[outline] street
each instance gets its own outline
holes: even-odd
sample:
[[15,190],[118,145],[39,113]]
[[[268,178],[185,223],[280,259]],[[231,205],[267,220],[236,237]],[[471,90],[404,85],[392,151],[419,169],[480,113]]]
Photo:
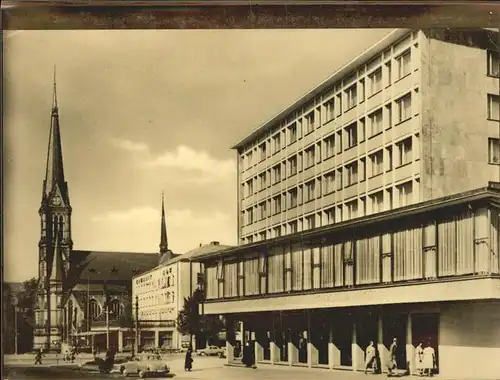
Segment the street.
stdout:
[[[225,366],[225,361],[214,357],[203,357],[195,356],[194,367],[190,373],[183,370],[184,360],[183,355],[174,355],[167,360],[172,372],[169,378],[173,377],[188,380],[236,379],[240,380],[253,380],[258,378],[274,380],[308,380],[312,378],[316,380],[354,380],[372,378],[373,375],[365,375],[361,372],[343,371],[344,370],[331,371],[324,369],[310,369],[298,367],[259,365],[257,369],[249,369],[242,367]],[[77,368],[77,364],[73,366],[69,365],[45,364],[41,366],[35,366],[31,363],[5,364],[4,375],[5,380],[40,379],[93,379],[97,380],[124,379],[121,374],[102,374],[95,372],[83,371]],[[385,379],[386,375],[377,375],[372,379]],[[405,379],[415,379],[411,376],[406,376]]]

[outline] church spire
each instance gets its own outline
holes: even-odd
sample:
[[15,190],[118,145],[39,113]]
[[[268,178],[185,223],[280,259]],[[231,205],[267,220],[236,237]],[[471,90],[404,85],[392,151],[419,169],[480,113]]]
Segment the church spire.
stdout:
[[64,202],[69,202],[67,191],[67,187],[64,176],[61,139],[60,132],[57,97],[56,76],[56,71],[54,65],[53,94],[53,99],[49,137],[45,178],[43,186],[43,198],[47,199],[53,190],[58,187]]
[[162,208],[161,227],[161,231],[160,250],[160,254],[162,254],[168,252],[168,242],[167,238],[166,221],[165,215],[164,198],[164,194],[162,190]]

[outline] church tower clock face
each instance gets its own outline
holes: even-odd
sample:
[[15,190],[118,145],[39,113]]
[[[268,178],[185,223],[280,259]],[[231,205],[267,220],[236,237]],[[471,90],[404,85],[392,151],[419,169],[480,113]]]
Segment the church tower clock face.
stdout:
[[57,195],[52,198],[52,204],[56,206],[59,206],[61,203],[61,197],[58,195]]

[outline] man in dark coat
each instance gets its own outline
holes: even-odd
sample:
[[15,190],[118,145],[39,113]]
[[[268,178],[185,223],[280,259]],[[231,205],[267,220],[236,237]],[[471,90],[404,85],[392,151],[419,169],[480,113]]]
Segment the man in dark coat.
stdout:
[[192,361],[193,363],[192,354],[192,349],[193,348],[189,347],[186,353],[185,360],[185,371],[191,371],[192,367]]

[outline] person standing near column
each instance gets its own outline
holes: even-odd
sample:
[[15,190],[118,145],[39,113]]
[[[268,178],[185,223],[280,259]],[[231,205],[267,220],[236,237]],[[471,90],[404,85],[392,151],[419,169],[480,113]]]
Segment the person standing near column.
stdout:
[[396,358],[397,350],[397,338],[393,338],[393,341],[389,349],[388,373],[388,376],[393,376],[394,372],[397,368],[397,362]]
[[364,373],[366,374],[369,367],[373,369],[373,373],[376,373],[376,351],[373,340],[372,342],[371,340],[366,350],[365,363],[365,369]]
[[421,376],[423,375],[424,369],[423,364],[424,354],[423,343],[419,343],[419,344],[416,348],[415,352],[416,360],[416,367],[417,373]]

